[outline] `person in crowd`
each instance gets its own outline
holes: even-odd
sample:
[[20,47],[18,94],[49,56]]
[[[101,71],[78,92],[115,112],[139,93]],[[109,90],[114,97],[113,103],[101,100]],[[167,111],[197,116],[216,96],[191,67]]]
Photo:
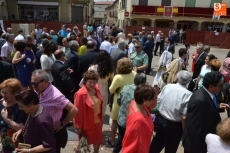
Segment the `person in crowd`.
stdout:
[[105,36],[104,40],[101,44],[100,48],[98,49],[103,50],[104,50],[108,52],[110,54],[109,50],[110,52],[111,43],[109,41],[109,37],[107,36]]
[[189,51],[191,46],[188,42],[187,44],[186,42],[185,47],[187,51],[187,58],[185,60],[185,65],[190,65],[188,64],[190,55],[190,51]]
[[50,35],[52,39],[52,43],[53,42],[57,45],[58,38],[57,35],[56,35],[54,30],[50,30]]
[[97,41],[97,49],[100,49],[101,45],[104,41],[106,37],[107,37],[107,41],[109,41],[109,36],[102,37],[104,36],[101,34],[103,34],[102,31],[98,31],[97,34],[97,36],[93,38]]
[[19,130],[15,133],[13,135],[12,139],[15,143],[19,141],[20,143],[20,137],[22,136],[24,141],[23,142],[23,143],[31,145],[30,149],[18,148],[14,149],[18,152],[37,152],[52,153],[56,153],[56,142],[53,130],[53,125],[52,118],[47,109],[40,104],[39,103],[39,98],[36,92],[32,90],[26,90],[14,96],[21,110],[22,110],[29,115],[28,116],[25,125]]
[[203,44],[198,44],[196,50],[197,54],[198,54],[196,59],[195,57],[195,61],[194,68],[193,77],[188,87],[188,88],[191,92],[193,90],[195,86],[195,82],[192,80],[195,79],[199,76],[202,66],[205,64],[205,59],[207,55],[203,50]]
[[185,150],[185,153],[206,153],[207,151],[207,147],[205,142],[205,138],[207,134],[211,133],[215,134],[216,133],[215,129],[217,125],[221,120],[221,118],[219,112],[221,110],[230,108],[228,104],[222,103],[218,104],[215,95],[221,91],[223,84],[223,77],[220,72],[212,71],[214,72],[208,72],[204,77],[203,82],[203,86],[202,88],[195,91],[191,97],[188,103],[187,110],[185,125],[182,141],[183,146]]
[[[109,41],[111,44],[111,46],[112,46],[116,45],[114,43],[114,39],[116,39],[112,36],[109,36]],[[111,48],[112,47],[110,47],[110,48]],[[110,52],[110,49],[109,50]]]
[[36,54],[37,50],[38,50],[36,46],[35,38],[31,35],[26,35],[25,40],[25,41],[27,44],[31,44],[31,49],[34,54]]
[[119,33],[116,26],[112,26],[111,33],[111,34],[113,37],[117,37],[118,33]]
[[[75,90],[73,91],[77,91],[79,88],[79,84],[82,77],[82,76],[79,75],[78,70],[79,60],[79,56],[77,51],[79,47],[79,45],[77,41],[75,40],[73,40],[69,42],[69,47],[71,51],[66,58],[67,58],[67,60],[68,68],[72,70],[74,72],[70,73],[70,75],[71,79],[75,87]],[[85,39],[87,40],[86,37]]]
[[9,34],[13,34],[13,31],[11,27],[8,27],[6,32]]
[[139,42],[143,42],[143,33],[141,32],[139,32],[138,42],[139,40]]
[[116,70],[117,73],[113,79],[113,80],[110,87],[109,88],[110,93],[113,94],[114,94],[112,110],[111,113],[112,125],[110,138],[108,141],[110,145],[114,146],[115,139],[115,135],[117,130],[117,120],[119,107],[117,101],[118,96],[125,85],[128,85],[133,84],[134,78],[136,74],[136,72],[131,70],[133,70],[133,69],[131,61],[127,58],[124,57],[119,60],[118,59]]
[[[67,37],[65,38],[70,39],[71,33],[71,29],[69,28],[67,28]],[[76,38],[75,34],[74,37]]]
[[132,39],[132,41],[129,45],[128,52],[128,57],[130,57],[130,56],[134,51],[135,53],[135,45],[134,45],[137,41],[137,39]]
[[58,36],[64,38],[62,37],[67,37],[68,33],[66,29],[67,29],[67,26],[65,25],[63,25],[61,30],[58,32]]
[[0,73],[0,84],[5,80],[11,78],[15,78],[15,76],[14,72],[13,65],[7,62],[1,61],[0,59],[0,72],[4,72],[5,73]]
[[230,82],[230,58],[229,57],[225,59],[223,63],[223,67],[221,71],[221,73],[223,76],[226,82]]
[[128,45],[132,42],[133,36],[130,32],[127,36],[128,41]]
[[80,56],[87,52],[87,45],[88,39],[83,37],[82,39],[81,37],[81,44],[82,44],[78,50],[78,55]]
[[77,26],[74,26],[73,29],[72,33],[69,35],[74,35],[76,38],[78,35],[79,30]]
[[[173,46],[170,46],[169,48],[162,53],[160,58],[158,62],[158,69],[156,74],[154,78],[152,86],[157,86],[157,85],[160,81],[158,80],[161,80],[161,76],[167,71],[172,60],[172,53],[169,51],[173,50]],[[162,88],[160,87],[158,86],[158,88]]]
[[156,106],[156,102],[157,96],[156,91],[149,85],[142,84],[142,85],[137,86],[134,92],[134,100],[132,100],[127,111],[126,131],[125,134],[122,145],[122,153],[140,152],[147,153],[149,152],[150,144],[150,143],[154,129],[154,125],[153,124],[151,115],[149,111],[149,108],[153,108]]
[[24,30],[20,28],[18,31],[18,35],[16,36],[14,40],[19,41],[24,41],[25,40],[24,35]]
[[90,71],[85,72],[83,76],[83,82],[84,86],[74,95],[74,103],[75,107],[79,108],[79,112],[74,118],[74,125],[77,131],[80,140],[82,136],[85,136],[89,144],[93,144],[94,152],[94,153],[98,153],[99,152],[100,144],[101,144],[103,140],[102,129],[103,122],[102,113],[102,106],[104,102],[103,102],[101,94],[97,86],[96,85],[99,77],[97,73],[92,70],[88,70]]
[[203,87],[203,80],[206,73],[211,72],[211,64],[210,64],[213,59],[217,59],[216,58],[214,55],[210,54],[211,55],[207,55],[205,61],[205,65],[202,66],[200,74],[196,80],[195,88],[193,89],[197,89],[197,88],[199,89]]
[[94,42],[92,41],[88,41],[87,44],[87,49],[88,51],[84,54],[80,56],[79,57],[79,63],[78,67],[79,75],[82,76],[84,72],[85,73],[88,70],[89,66],[93,63],[96,58],[98,53],[94,51],[94,50],[96,46]]
[[102,96],[103,101],[102,110],[102,115],[104,116],[106,111],[106,107],[108,103],[108,80],[112,81],[114,76],[113,69],[113,65],[112,60],[109,54],[105,51],[100,51],[97,56],[97,57],[90,67],[89,66],[89,70],[93,70],[97,72],[99,76],[98,82],[98,86],[101,94]]
[[82,44],[81,39],[82,41],[82,33],[80,32],[78,32],[76,38],[77,41],[79,45],[80,47]]
[[92,24],[89,24],[87,27],[87,31],[89,32],[93,32],[93,28]]
[[163,32],[161,32],[160,37],[161,40],[160,45],[160,54],[158,55],[160,55],[164,52],[165,42],[165,38]]
[[1,52],[1,48],[6,42],[5,38],[6,34],[4,34],[4,33],[0,35],[0,54]]
[[110,34],[110,27],[108,23],[105,25],[104,32],[105,37],[106,36],[109,36]]
[[1,57],[3,61],[7,62],[12,63],[12,59],[11,54],[14,49],[13,43],[14,41],[14,34],[6,34],[6,42],[1,48]]
[[132,61],[132,65],[134,69],[137,73],[143,73],[148,67],[148,55],[142,50],[142,46],[141,42],[136,42],[135,45],[135,51],[132,55],[131,53],[130,60]]
[[148,35],[147,38],[147,40],[144,45],[143,50],[147,55],[148,57],[148,66],[145,72],[146,75],[149,75],[151,71],[151,69],[153,54],[152,54],[154,47],[154,43],[152,39],[152,35]]
[[128,85],[124,86],[124,87],[120,93],[118,98],[117,101],[118,105],[120,106],[118,116],[117,122],[118,124],[118,138],[115,144],[113,151],[113,153],[119,153],[122,147],[122,141],[124,137],[126,129],[126,119],[127,115],[126,113],[130,103],[134,98],[134,92],[137,86],[141,84],[145,84],[147,79],[146,75],[143,73],[137,73],[134,79],[134,84],[130,85]]
[[49,80],[52,84],[53,80],[53,77],[51,73],[51,67],[54,62],[55,62],[55,58],[53,54],[55,50],[56,52],[57,48],[58,47],[54,44],[56,43],[50,42],[49,42],[45,47],[41,57],[40,59],[41,65],[41,69],[42,69],[48,73],[49,75]]
[[187,52],[185,48],[181,48],[180,50],[179,48],[179,58],[174,60],[170,63],[168,68],[166,72],[168,75],[167,79],[166,84],[173,83],[177,82],[177,76],[176,76],[178,72],[182,70],[184,66],[184,60],[187,56]]
[[69,47],[68,40],[67,38],[63,38],[62,40],[63,46],[61,49],[65,54],[67,57],[70,52],[71,51]]
[[97,46],[99,50],[100,45],[98,45],[98,42],[95,38],[94,32],[89,31],[88,34],[88,38],[87,36],[88,41],[93,41],[95,44],[95,50],[96,50]]
[[26,121],[27,115],[21,110],[20,109],[15,98],[15,95],[21,92],[22,88],[20,81],[16,79],[12,78],[3,81],[0,85],[0,89],[1,89],[0,93],[2,97],[2,98],[0,102],[0,108],[1,112],[0,119],[1,124],[0,128],[2,147],[2,152],[5,153],[9,153],[13,152],[15,147],[16,147],[12,140],[13,133],[21,129]]
[[36,43],[39,44],[41,43],[41,36],[43,31],[41,30],[43,29],[41,29],[39,24],[36,24],[36,27],[34,31],[35,31],[35,36],[36,34],[35,38],[36,36]]
[[166,153],[176,153],[179,144],[182,136],[184,123],[185,121],[187,108],[187,104],[192,94],[192,92],[188,91],[186,87],[186,86],[190,81],[192,79],[192,75],[187,71],[183,70],[177,73],[177,83],[175,84],[169,84],[164,87],[161,91],[157,98],[157,105],[159,112],[158,116],[157,114],[159,120],[158,125],[158,131],[157,129],[156,134],[153,138],[149,152],[154,153],[160,153],[164,147],[164,149]]
[[116,74],[116,69],[118,60],[119,60],[124,57],[127,57],[126,53],[125,55],[126,41],[122,40],[124,41],[119,41],[118,44],[118,48],[113,49],[111,53],[110,52],[111,59],[112,57],[113,64],[114,74]]
[[83,26],[83,37],[85,37],[86,38],[88,34],[87,33],[87,23],[85,21],[85,24]]
[[158,31],[158,34],[156,36],[156,40],[155,41],[156,45],[154,53],[154,56],[158,56],[157,53],[159,46],[160,48],[161,40],[161,31]]
[[208,55],[210,52],[210,46],[207,45],[203,47],[204,52]]
[[208,133],[205,139],[207,145],[207,149],[208,153],[218,153],[216,152],[223,153],[228,153],[230,149],[230,141],[229,134],[230,136],[229,130],[230,122],[230,118],[228,118],[224,120],[217,125],[216,130],[217,136],[216,134]]
[[74,118],[78,111],[78,110],[61,92],[54,86],[50,83],[49,79],[49,75],[46,71],[39,69],[40,70],[35,70],[32,74],[31,80],[31,84],[33,88],[39,96],[40,104],[47,109],[51,116],[53,121],[54,126],[53,128],[54,130],[57,143],[56,144],[56,153],[60,153],[60,147],[64,148],[67,142],[67,136],[66,125]]
[[24,41],[18,41],[14,44],[15,50],[16,48],[16,52],[14,55],[12,62],[13,64],[17,64],[17,74],[18,78],[22,84],[22,85],[25,89],[29,87],[30,83],[30,79],[33,71],[35,70],[35,65],[34,67],[35,61],[35,56],[32,50],[32,44],[23,42]]
[[42,39],[41,42],[40,46],[39,44],[39,49],[35,54],[35,59],[36,57],[35,62],[35,68],[37,69],[41,69],[41,63],[40,59],[42,55],[42,54],[44,51],[45,46],[49,43],[49,40],[47,39]]
[[49,36],[49,32],[48,34],[47,29],[46,27],[43,27],[43,30],[42,35],[46,35]]
[[69,73],[71,72],[71,69],[67,69],[65,65],[66,59],[64,52],[60,50],[56,50],[54,53],[54,54],[56,61],[52,64],[51,69],[51,73],[54,79],[54,86],[70,101],[74,101],[72,100],[73,94],[75,87],[72,81]]

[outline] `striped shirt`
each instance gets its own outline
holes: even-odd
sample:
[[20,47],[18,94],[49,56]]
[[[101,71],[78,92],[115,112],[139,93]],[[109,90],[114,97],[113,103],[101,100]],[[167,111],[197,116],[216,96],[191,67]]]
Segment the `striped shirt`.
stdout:
[[40,95],[40,104],[47,109],[51,116],[53,120],[54,125],[55,124],[60,121],[62,114],[63,110],[65,107],[69,102],[69,100],[55,87],[51,84],[50,84],[48,88]]

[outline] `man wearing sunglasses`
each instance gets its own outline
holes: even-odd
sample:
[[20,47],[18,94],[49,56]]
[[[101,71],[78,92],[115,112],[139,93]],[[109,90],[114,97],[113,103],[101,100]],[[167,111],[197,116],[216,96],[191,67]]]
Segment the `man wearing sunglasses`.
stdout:
[[142,50],[142,46],[141,42],[136,42],[134,46],[135,46],[135,52],[133,52],[130,56],[130,60],[132,61],[132,65],[134,69],[137,73],[142,73],[147,69],[148,65],[148,57],[146,53]]
[[[32,74],[31,80],[31,84],[33,88],[37,93],[39,97],[40,103],[41,105],[47,109],[50,113],[53,120],[54,126],[54,130],[57,142],[56,145],[56,153],[60,153],[60,147],[64,148],[67,142],[67,132],[65,126],[71,121],[72,121],[76,114],[77,114],[78,110],[59,90],[49,82],[49,77],[48,73],[43,70],[39,69],[35,70]],[[68,112],[66,116],[63,115],[63,111],[64,111]]]

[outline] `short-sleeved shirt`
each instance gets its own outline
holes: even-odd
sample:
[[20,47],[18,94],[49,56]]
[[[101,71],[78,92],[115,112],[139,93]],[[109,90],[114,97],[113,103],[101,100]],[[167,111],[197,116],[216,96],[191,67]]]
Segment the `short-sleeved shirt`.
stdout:
[[13,45],[8,42],[7,42],[2,46],[1,51],[1,57],[5,57],[8,62],[11,62],[12,61],[11,54],[11,53],[14,49]]
[[50,84],[48,88],[40,95],[40,104],[47,109],[47,110],[50,114],[53,120],[54,125],[55,124],[60,121],[62,114],[63,110],[65,107],[69,102],[69,101],[56,87],[51,84]]
[[64,37],[67,37],[68,33],[66,30],[61,30],[57,33],[60,35]]
[[[11,141],[11,136],[12,138],[13,133],[17,132],[9,128],[7,124],[3,119],[1,115],[0,116],[0,131],[2,142],[3,148],[3,152],[10,152],[14,151],[15,144]],[[20,110],[18,105],[17,103],[12,106],[8,107],[6,107],[4,106],[2,100],[0,103],[0,110],[1,112],[3,108],[6,108],[8,112],[8,118],[14,121],[14,122],[24,124],[27,118],[27,116],[24,111]]]
[[141,53],[134,52],[130,55],[130,59],[132,62],[132,66],[135,67],[139,67],[144,65],[147,66],[148,64],[148,58],[147,54],[143,51],[139,52]]

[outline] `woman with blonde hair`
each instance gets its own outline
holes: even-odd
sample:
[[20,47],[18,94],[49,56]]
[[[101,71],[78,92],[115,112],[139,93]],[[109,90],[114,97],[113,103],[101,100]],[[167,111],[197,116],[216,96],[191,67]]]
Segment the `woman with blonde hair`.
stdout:
[[206,138],[207,150],[208,153],[229,153],[230,151],[230,129],[229,131],[230,123],[230,118],[227,118],[218,124],[216,129],[217,135],[215,134],[207,134]]
[[113,103],[111,114],[112,124],[111,136],[108,142],[109,142],[109,144],[113,146],[114,145],[115,137],[117,129],[117,123],[118,113],[119,107],[117,101],[118,96],[125,85],[130,85],[134,83],[134,79],[136,74],[137,73],[133,71],[132,63],[129,59],[124,57],[119,60],[118,59],[116,71],[117,73],[114,77],[111,85],[109,88],[110,93],[113,94],[114,94]]

